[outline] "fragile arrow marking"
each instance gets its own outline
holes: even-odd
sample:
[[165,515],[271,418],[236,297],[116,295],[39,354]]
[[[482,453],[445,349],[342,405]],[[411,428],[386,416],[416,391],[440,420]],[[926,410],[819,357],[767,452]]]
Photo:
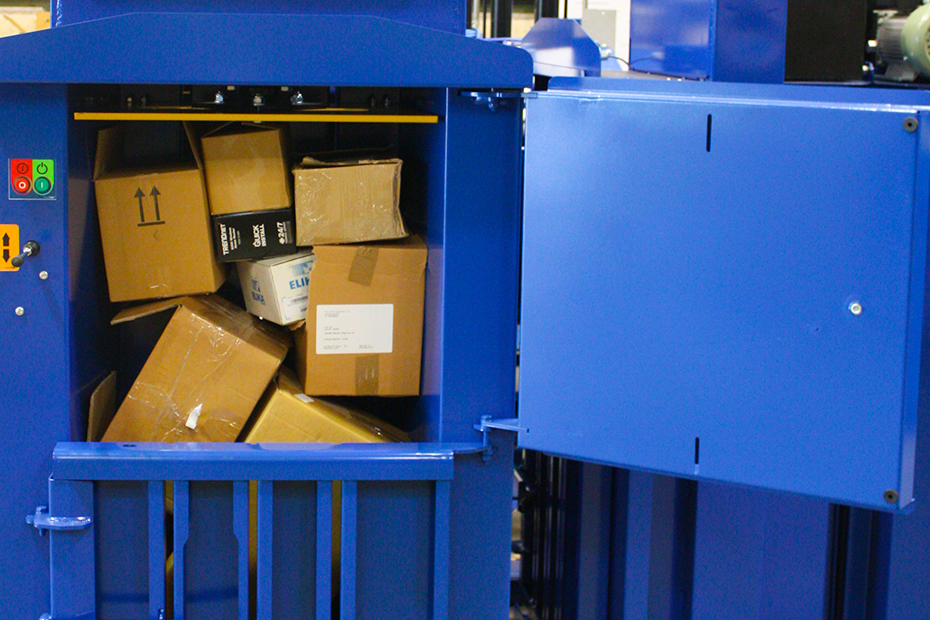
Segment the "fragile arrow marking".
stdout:
[[[156,221],[161,221],[159,208],[158,197],[160,193],[154,185],[150,194],[153,197],[156,217]],[[140,201],[141,204],[141,198]]]
[[143,201],[143,197],[146,195],[142,192],[141,188],[137,188],[137,192],[133,195],[138,199],[139,211],[140,219],[141,223],[145,223],[145,219]]

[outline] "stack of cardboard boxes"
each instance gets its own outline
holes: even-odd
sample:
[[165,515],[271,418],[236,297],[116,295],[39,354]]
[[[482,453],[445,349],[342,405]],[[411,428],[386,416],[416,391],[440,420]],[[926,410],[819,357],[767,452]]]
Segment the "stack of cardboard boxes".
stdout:
[[[168,323],[116,413],[91,412],[106,441],[323,441],[328,442],[397,440],[405,436],[365,413],[317,399],[321,396],[414,396],[419,394],[427,246],[417,237],[408,235],[399,212],[401,161],[396,159],[352,162],[308,159],[290,170],[285,126],[233,123],[205,130],[195,125],[184,124],[184,145],[191,155],[189,164],[138,168],[129,165],[121,126],[99,132],[95,169],[95,187],[110,298],[113,302],[150,301],[122,310],[112,322],[129,326],[142,317],[171,312]],[[216,294],[235,261],[245,309],[233,302],[238,295]],[[292,341],[296,344],[295,374],[282,366]],[[94,402],[114,402],[101,396]]]

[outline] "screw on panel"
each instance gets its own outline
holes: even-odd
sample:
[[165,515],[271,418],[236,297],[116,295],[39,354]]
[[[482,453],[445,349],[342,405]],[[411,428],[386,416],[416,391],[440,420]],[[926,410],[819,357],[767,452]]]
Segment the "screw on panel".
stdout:
[[898,492],[892,489],[889,489],[884,492],[883,497],[886,502],[890,504],[897,504],[899,497]]
[[25,312],[24,308],[20,306],[20,307],[15,308],[14,312],[16,316],[22,316],[26,313]]
[[39,275],[40,280],[47,280],[49,276],[48,272],[43,270],[39,272],[38,277]]
[[907,117],[904,121],[904,129],[908,132],[915,132],[919,125],[917,118],[913,117]]
[[862,313],[863,309],[860,303],[854,300],[848,307],[849,311],[854,315],[858,316]]

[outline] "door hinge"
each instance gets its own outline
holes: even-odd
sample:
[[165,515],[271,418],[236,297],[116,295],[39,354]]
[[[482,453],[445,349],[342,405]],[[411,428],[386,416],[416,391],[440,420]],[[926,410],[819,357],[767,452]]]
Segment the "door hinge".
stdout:
[[78,517],[54,517],[49,515],[49,511],[47,506],[38,506],[33,514],[26,515],[26,523],[34,526],[44,536],[46,530],[65,531],[86,529],[91,526],[92,522],[91,517],[80,516]]
[[490,110],[497,110],[500,104],[508,100],[519,99],[523,98],[526,93],[523,91],[512,91],[514,90],[501,91],[500,90],[486,90],[460,91],[461,96],[469,97],[474,100],[476,105],[487,105]]
[[474,425],[474,429],[482,433],[482,458],[487,462],[493,454],[493,448],[490,443],[490,432],[493,430],[502,430],[516,433],[527,432],[527,429],[520,427],[518,418],[499,419],[495,420],[490,416],[482,416],[480,423]]

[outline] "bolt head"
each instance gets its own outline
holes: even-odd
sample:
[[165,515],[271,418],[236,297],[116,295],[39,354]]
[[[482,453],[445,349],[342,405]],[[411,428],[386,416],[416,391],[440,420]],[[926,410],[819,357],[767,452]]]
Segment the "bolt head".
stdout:
[[24,308],[20,306],[20,307],[15,308],[14,313],[15,311],[16,316],[22,316],[26,313],[25,312]]
[[43,270],[44,271],[40,271],[39,276],[40,280],[47,280],[49,276],[48,272]]
[[890,504],[897,504],[899,497],[898,492],[892,489],[888,489],[883,493],[883,497],[886,502]]
[[863,309],[861,305],[858,301],[853,301],[855,302],[850,303],[848,307],[849,311],[854,315],[858,316],[862,314]]
[[918,129],[919,124],[918,120],[914,117],[907,117],[904,121],[904,129],[908,132],[914,132]]

